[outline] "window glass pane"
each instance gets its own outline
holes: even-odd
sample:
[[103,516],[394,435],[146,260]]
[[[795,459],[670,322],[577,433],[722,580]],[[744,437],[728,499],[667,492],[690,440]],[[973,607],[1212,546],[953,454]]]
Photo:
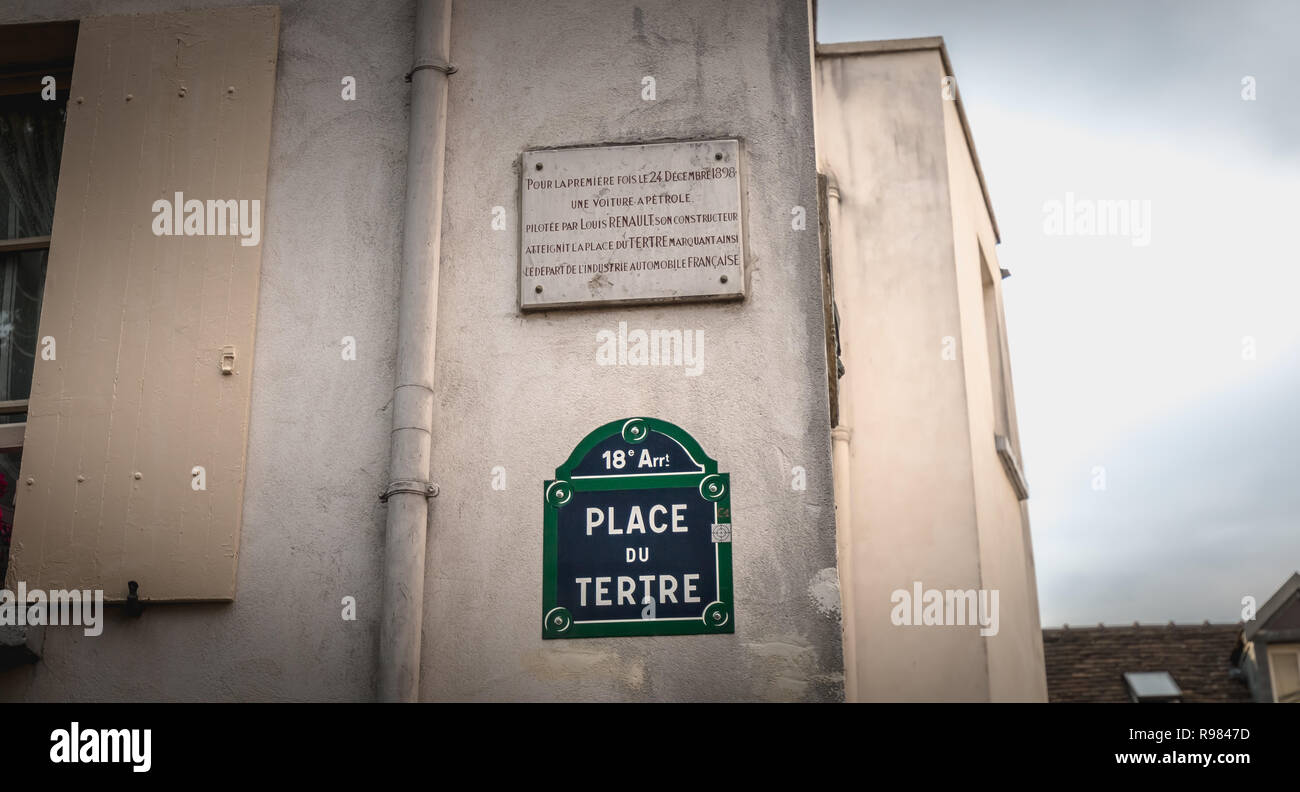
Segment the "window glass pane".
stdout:
[[[60,92],[54,101],[43,100],[39,94],[0,97],[0,240],[47,236],[51,234],[65,119],[66,92]],[[0,255],[0,401],[27,399],[30,394],[48,249],[13,251]],[[13,518],[14,493],[20,470],[21,449],[0,453],[0,582],[7,573]],[[0,414],[0,423],[24,422],[25,413]]]
[[44,101],[38,96],[0,97],[0,240],[49,235],[51,231],[60,157],[63,140],[66,95],[60,94],[56,101]]
[[16,483],[18,479],[21,459],[21,449],[12,451],[0,452],[0,582],[4,581],[7,574],[8,561],[13,520]]
[[1181,697],[1181,690],[1168,672],[1130,672],[1124,674],[1124,678],[1134,698],[1139,700],[1157,698]]
[[1279,652],[1272,655],[1270,659],[1274,668],[1274,677],[1276,684],[1275,697],[1278,702],[1300,702],[1300,656],[1295,653],[1287,653]]
[[[48,250],[31,250],[0,254],[0,401],[29,399],[38,338],[38,331],[42,296]],[[11,415],[0,415],[0,422],[8,422],[4,419],[23,420],[23,414]]]

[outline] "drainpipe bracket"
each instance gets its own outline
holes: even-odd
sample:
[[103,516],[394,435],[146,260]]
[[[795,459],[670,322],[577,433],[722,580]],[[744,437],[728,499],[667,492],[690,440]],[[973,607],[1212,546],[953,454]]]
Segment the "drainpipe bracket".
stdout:
[[440,491],[438,485],[434,483],[410,480],[399,480],[391,483],[386,490],[379,495],[380,502],[387,502],[393,494],[407,493],[423,495],[429,498],[437,497]]
[[410,71],[404,77],[404,82],[410,82],[415,72],[424,69],[431,69],[439,71],[448,76],[457,72],[459,68],[448,62],[440,60],[433,61],[423,61],[416,63]]

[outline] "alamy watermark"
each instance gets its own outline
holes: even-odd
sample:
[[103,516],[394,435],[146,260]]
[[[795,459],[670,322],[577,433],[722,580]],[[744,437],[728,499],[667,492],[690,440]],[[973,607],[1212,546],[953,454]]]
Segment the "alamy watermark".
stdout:
[[897,589],[891,593],[891,602],[895,604],[891,612],[891,622],[896,626],[980,626],[979,634],[985,637],[996,636],[999,630],[999,589],[945,589],[923,589],[921,581],[914,581],[910,592],[905,589]]
[[51,732],[50,739],[52,744],[49,755],[51,763],[120,763],[132,765],[132,772],[148,772],[151,768],[151,729],[109,729],[81,728],[79,722],[73,721],[68,729],[56,729]]
[[1132,245],[1136,247],[1145,247],[1151,243],[1151,200],[1095,200],[1075,197],[1074,192],[1067,192],[1064,200],[1048,200],[1043,205],[1043,233],[1050,236],[1116,236],[1129,237]]
[[155,236],[239,236],[241,245],[247,247],[256,246],[260,241],[260,225],[261,201],[257,199],[223,199],[185,199],[183,192],[175,192],[173,201],[158,199],[151,205],[155,216],[151,227]]
[[641,329],[628,330],[626,322],[619,322],[618,331],[602,330],[597,332],[596,363],[603,366],[621,365],[636,366],[683,366],[685,376],[698,376],[703,370],[704,330],[658,329],[645,330]]
[[98,637],[103,632],[103,590],[53,590],[48,592],[38,589],[28,590],[24,581],[17,584],[17,595],[9,589],[0,589],[0,626],[82,626],[85,636]]

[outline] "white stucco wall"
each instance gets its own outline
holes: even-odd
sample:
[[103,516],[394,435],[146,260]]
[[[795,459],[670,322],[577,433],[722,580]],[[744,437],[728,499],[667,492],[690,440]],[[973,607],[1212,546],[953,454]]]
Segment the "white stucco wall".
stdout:
[[[0,700],[362,700],[373,698],[383,509],[376,498],[386,481],[405,159],[409,86],[403,80],[412,56],[413,5],[407,0],[365,2],[283,2],[264,233],[243,523],[235,602],[221,605],[151,605],[137,621],[110,610],[102,636],[85,638],[77,628],[47,628],[42,662],[0,673]],[[0,5],[0,24],[242,5],[214,0],[118,0],[111,2],[20,0]],[[357,101],[342,102],[340,81],[345,74],[357,77]],[[342,621],[340,600],[349,594],[358,600],[357,621]],[[356,337],[356,361],[341,360],[341,338]],[[148,228],[150,207],[141,206],[142,226]]]
[[[1001,467],[993,443],[993,410],[979,268],[980,240],[996,273],[993,230],[953,101],[943,99],[942,82],[946,70],[939,49],[879,44],[857,54],[820,56],[817,63],[819,157],[840,195],[831,215],[834,276],[846,373],[841,382],[841,424],[849,446],[837,460],[836,476],[847,492],[839,526],[852,560],[844,595],[853,613],[852,673],[858,700],[944,701],[1045,700],[1045,679],[1026,517]],[[983,638],[976,627],[895,625],[891,619],[894,590],[911,591],[914,581],[926,589],[996,589],[999,593],[999,634]],[[955,355],[943,357],[948,337]]]
[[[429,546],[422,697],[432,699],[626,700],[837,700],[842,693],[828,417],[816,223],[816,191],[807,15],[802,3],[571,2],[459,2],[454,9],[451,58],[461,70],[451,78],[439,319],[433,469],[443,492],[434,503]],[[542,484],[587,432],[608,421],[637,414],[661,418],[685,428],[731,474],[737,631],[731,635],[541,641]],[[535,147],[717,137],[742,138],[747,167],[749,297],[738,302],[520,314],[517,303],[518,156]],[[686,377],[681,368],[598,366],[596,332],[617,329],[621,320],[630,328],[703,330],[705,367],[699,377]],[[489,224],[493,205],[505,206],[509,228],[494,232]],[[807,230],[791,229],[791,207],[807,207]],[[793,465],[807,469],[807,490],[791,489]],[[657,100],[642,100],[642,77],[656,78]],[[493,466],[507,469],[507,489],[490,487]]]
[[[720,6],[684,2],[475,2],[455,5],[445,193],[433,474],[442,491],[431,512],[421,693],[426,699],[705,699],[838,700],[843,694],[818,249],[807,10],[802,3],[777,0]],[[41,663],[0,673],[0,700],[353,700],[373,697],[384,515],[376,496],[386,483],[409,86],[401,80],[411,64],[412,2],[284,2],[272,136],[242,536],[235,602],[223,605],[153,605],[136,621],[112,612],[102,636],[88,639],[75,630],[48,629]],[[737,631],[734,635],[541,641],[542,483],[588,431],[607,421],[632,414],[664,418],[691,432],[732,477]],[[742,138],[747,171],[749,297],[741,303],[522,313],[517,308],[518,155],[531,147],[710,137]],[[704,370],[697,378],[672,368],[598,367],[596,332],[638,327],[704,331]],[[233,5],[225,2],[20,0],[0,8],[0,24]],[[357,77],[358,101],[340,101],[340,79]],[[343,336],[357,338],[357,360],[344,362],[339,353]],[[340,599],[356,596],[358,620],[342,621]],[[507,208],[507,231],[491,230],[492,207]],[[645,74],[657,78],[657,101],[640,99]],[[794,205],[807,207],[807,230],[790,228]],[[507,469],[507,489],[491,489],[492,467]],[[792,490],[793,466],[806,469],[807,490]]]
[[990,701],[1045,701],[1047,696],[1044,655],[1027,506],[1019,500],[997,453],[994,440],[996,410],[986,323],[981,267],[987,265],[995,294],[996,314],[991,321],[999,325],[998,336],[1005,376],[1005,398],[1008,427],[1000,430],[1009,434],[1022,469],[1025,463],[1019,447],[1009,355],[1006,341],[1001,280],[996,248],[997,240],[954,100],[943,103],[955,262],[962,328],[961,359],[965,375],[973,490],[978,533],[980,578],[983,588],[999,591],[999,632],[983,640],[988,664]]
[[819,153],[840,188],[840,227],[833,228],[836,301],[840,307],[845,376],[841,381],[841,422],[850,429],[851,534],[858,690],[861,700],[984,700],[987,696],[987,662],[977,633],[967,630],[893,626],[891,593],[920,581],[925,588],[979,588],[979,576],[964,379],[960,361],[942,360],[943,337],[961,338],[961,319],[957,301],[942,109],[938,88],[942,72],[937,51],[819,59]]

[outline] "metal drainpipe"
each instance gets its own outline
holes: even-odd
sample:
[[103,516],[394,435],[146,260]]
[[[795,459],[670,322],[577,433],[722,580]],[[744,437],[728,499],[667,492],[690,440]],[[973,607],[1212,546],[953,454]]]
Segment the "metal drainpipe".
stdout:
[[399,319],[389,485],[383,495],[387,506],[381,622],[380,626],[378,698],[382,701],[414,701],[418,699],[423,609],[426,538],[430,498],[438,493],[430,478],[434,367],[447,103],[449,63],[451,0],[417,0],[413,67],[408,77],[412,84],[399,303]]
[[[836,511],[837,554],[841,593],[841,607],[845,694],[846,702],[859,702],[857,658],[857,624],[856,620],[852,499],[852,425],[854,413],[853,392],[841,384],[838,390],[839,404],[839,423],[831,431],[833,457],[833,476]],[[832,266],[846,267],[848,260],[842,244],[841,195],[836,181],[832,178],[828,182],[827,196],[828,218]]]

